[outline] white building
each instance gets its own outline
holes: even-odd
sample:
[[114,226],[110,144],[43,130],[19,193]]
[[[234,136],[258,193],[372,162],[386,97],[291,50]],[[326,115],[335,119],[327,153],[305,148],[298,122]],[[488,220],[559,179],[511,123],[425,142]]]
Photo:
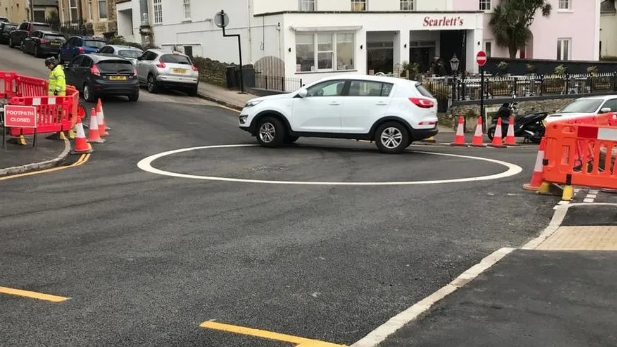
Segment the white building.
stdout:
[[[482,48],[484,11],[451,11],[454,0],[157,0],[148,0],[148,16],[154,35],[155,44],[162,47],[182,46],[194,55],[230,63],[238,63],[237,38],[224,38],[221,30],[214,23],[215,14],[223,9],[228,14],[230,21],[226,29],[227,34],[240,34],[242,39],[243,64],[253,63],[259,71],[269,75],[302,78],[305,84],[332,73],[351,72],[359,73],[392,72],[406,62],[415,61],[425,72],[435,56],[441,56],[447,68],[454,53],[461,61],[461,70],[476,72],[475,54]],[[119,0],[117,4],[119,35],[139,41],[140,11],[139,0]]]

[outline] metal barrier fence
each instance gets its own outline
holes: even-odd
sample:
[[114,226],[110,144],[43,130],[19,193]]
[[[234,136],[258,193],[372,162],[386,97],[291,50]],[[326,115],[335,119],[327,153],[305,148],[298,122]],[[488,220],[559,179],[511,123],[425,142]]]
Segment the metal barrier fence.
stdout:
[[295,91],[299,89],[303,86],[303,80],[300,78],[291,78],[272,76],[263,75],[257,74],[255,77],[255,88],[258,88],[268,90],[286,92],[291,92]]

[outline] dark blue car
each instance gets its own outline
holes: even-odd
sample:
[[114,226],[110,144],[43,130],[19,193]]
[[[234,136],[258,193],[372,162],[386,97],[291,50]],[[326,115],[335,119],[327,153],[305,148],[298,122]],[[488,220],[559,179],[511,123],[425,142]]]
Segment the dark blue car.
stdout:
[[97,52],[98,50],[106,45],[105,39],[99,37],[81,36],[72,36],[60,47],[58,60],[62,63],[66,61],[70,61],[79,55],[84,54],[88,54]]

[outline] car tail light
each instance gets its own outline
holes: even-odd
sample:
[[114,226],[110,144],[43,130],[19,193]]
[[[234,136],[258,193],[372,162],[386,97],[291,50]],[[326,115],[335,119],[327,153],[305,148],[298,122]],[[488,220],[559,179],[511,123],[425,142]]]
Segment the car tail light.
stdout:
[[137,71],[135,67],[133,70],[133,76],[137,77],[135,76],[137,76]]
[[78,50],[79,54],[83,54],[85,53],[85,49],[82,47],[78,47]]
[[432,100],[423,98],[417,98],[413,97],[408,99],[417,106],[421,108],[431,108],[435,106],[434,102]]
[[50,42],[49,40],[45,39],[40,39],[40,43],[42,44],[46,44]]
[[99,68],[95,65],[94,64],[91,68],[91,72],[92,74],[97,76],[101,76]]
[[198,71],[198,68],[194,65],[192,65],[192,70],[194,71]]
[[166,66],[164,62],[160,62],[155,65],[159,68],[165,68]]

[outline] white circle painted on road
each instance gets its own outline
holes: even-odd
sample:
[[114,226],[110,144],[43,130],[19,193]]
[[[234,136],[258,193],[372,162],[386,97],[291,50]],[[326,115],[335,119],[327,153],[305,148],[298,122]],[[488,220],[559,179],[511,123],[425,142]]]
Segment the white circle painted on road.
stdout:
[[237,144],[233,145],[219,145],[192,147],[173,150],[156,154],[143,159],[136,164],[140,169],[150,173],[166,176],[181,178],[215,181],[234,182],[249,183],[289,185],[318,185],[341,186],[385,186],[408,185],[421,185],[455,183],[472,182],[494,180],[510,177],[518,174],[523,171],[520,166],[510,163],[493,159],[472,156],[421,151],[413,151],[416,153],[420,153],[440,156],[460,158],[488,162],[503,166],[508,169],[501,173],[483,176],[453,179],[418,181],[373,182],[332,182],[290,181],[247,179],[224,177],[196,175],[179,173],[161,170],[152,166],[153,162],[158,159],[180,153],[198,150],[211,149],[229,148],[250,147],[259,146],[258,144]]

